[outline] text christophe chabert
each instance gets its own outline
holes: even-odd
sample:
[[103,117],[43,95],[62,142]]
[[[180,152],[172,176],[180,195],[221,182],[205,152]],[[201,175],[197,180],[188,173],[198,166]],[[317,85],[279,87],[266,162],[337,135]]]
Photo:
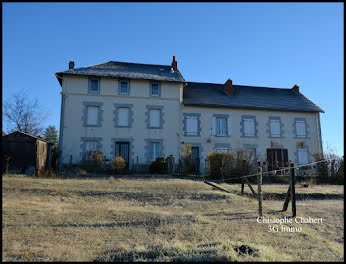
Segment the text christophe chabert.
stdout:
[[257,217],[257,222],[260,223],[264,224],[268,224],[268,232],[299,232],[303,231],[301,226],[289,225],[290,224],[319,224],[323,223],[323,222],[322,218],[315,218],[307,217],[309,218],[299,217],[291,218],[287,217],[281,218],[273,218],[261,217]]

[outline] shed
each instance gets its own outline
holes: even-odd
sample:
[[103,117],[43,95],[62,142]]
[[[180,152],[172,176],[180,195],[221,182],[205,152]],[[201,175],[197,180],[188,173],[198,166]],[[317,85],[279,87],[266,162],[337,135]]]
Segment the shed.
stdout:
[[10,157],[10,164],[9,169],[14,170],[18,172],[32,174],[34,169],[51,168],[51,164],[52,152],[53,144],[50,143],[40,138],[20,131],[16,131],[2,137],[3,161],[8,157]]

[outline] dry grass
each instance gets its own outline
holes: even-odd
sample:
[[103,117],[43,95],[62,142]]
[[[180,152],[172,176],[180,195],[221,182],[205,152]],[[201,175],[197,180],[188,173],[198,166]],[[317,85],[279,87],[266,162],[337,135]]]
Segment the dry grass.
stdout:
[[[323,224],[305,224],[301,233],[268,233],[268,225],[256,223],[257,201],[249,197],[217,191],[202,182],[185,179],[139,178],[112,178],[95,180],[68,179],[40,179],[21,176],[4,176],[3,181],[3,244],[2,249],[3,261],[299,261],[343,261],[344,247],[343,200],[297,200],[298,216],[323,217]],[[283,201],[267,199],[264,203],[264,215],[270,217],[288,216],[290,212],[277,212],[282,209]],[[238,255],[232,247],[246,244],[258,252],[258,256]],[[315,191],[334,192],[335,187],[314,185]],[[263,186],[266,191],[270,189],[283,193],[288,186]],[[239,185],[229,186],[233,190],[240,189]],[[339,195],[342,190],[337,187]],[[303,190],[310,191],[310,187]]]

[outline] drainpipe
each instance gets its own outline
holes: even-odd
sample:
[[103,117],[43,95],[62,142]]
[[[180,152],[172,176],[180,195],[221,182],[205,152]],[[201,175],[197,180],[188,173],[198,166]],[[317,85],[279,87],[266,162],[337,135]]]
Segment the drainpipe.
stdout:
[[62,158],[63,158],[62,154],[63,146],[63,137],[64,119],[65,101],[65,95],[62,91],[61,94],[61,106],[60,121],[59,138],[59,146],[58,163],[58,170],[61,171],[63,170],[63,163]]

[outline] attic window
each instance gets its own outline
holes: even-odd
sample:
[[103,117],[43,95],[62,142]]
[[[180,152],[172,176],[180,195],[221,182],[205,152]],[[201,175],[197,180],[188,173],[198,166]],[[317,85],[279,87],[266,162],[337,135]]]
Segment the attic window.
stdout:
[[159,97],[160,95],[160,87],[159,83],[151,83],[150,96],[155,97]]
[[100,92],[99,85],[99,79],[89,79],[89,93],[98,93]]

